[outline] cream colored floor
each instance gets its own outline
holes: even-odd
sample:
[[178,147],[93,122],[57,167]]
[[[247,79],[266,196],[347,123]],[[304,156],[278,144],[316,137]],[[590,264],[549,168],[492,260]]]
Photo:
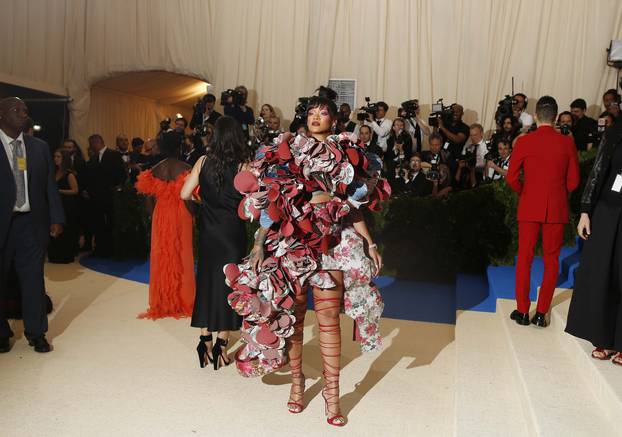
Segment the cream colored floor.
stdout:
[[51,316],[48,337],[55,348],[51,354],[37,354],[26,344],[21,323],[13,323],[17,338],[10,353],[0,355],[0,436],[217,436],[240,435],[257,436],[312,436],[338,433],[359,436],[446,436],[454,434],[456,361],[453,325],[383,320],[382,330],[385,337],[385,349],[380,353],[361,355],[357,345],[350,340],[351,320],[343,318],[342,408],[350,420],[345,429],[334,429],[325,423],[321,394],[321,365],[313,313],[308,315],[305,329],[304,370],[308,378],[305,400],[309,407],[300,415],[289,414],[285,406],[289,389],[287,373],[270,375],[260,379],[241,378],[232,366],[218,371],[199,368],[195,350],[199,332],[189,327],[189,319],[149,321],[136,319],[136,315],[145,309],[148,290],[145,285],[93,272],[76,264],[46,266],[47,289],[55,304],[55,311]]

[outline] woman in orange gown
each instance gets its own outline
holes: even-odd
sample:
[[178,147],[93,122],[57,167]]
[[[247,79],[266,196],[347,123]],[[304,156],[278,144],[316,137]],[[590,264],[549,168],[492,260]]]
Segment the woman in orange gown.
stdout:
[[138,191],[148,196],[146,203],[148,208],[153,211],[152,220],[150,265],[149,308],[145,313],[140,314],[139,318],[157,319],[167,317],[187,317],[192,315],[195,292],[195,284],[192,235],[193,223],[190,206],[180,199],[180,192],[190,168],[187,164],[178,159],[181,142],[181,136],[172,131],[163,135],[158,141],[159,150],[166,158],[150,170],[144,171],[139,175],[135,186]]

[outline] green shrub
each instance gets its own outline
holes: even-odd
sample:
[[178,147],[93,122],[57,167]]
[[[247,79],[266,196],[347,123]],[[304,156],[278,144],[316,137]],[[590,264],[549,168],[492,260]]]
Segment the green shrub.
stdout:
[[[365,212],[367,225],[383,256],[385,265],[383,273],[402,278],[453,281],[457,272],[483,273],[488,265],[513,265],[518,246],[518,233],[516,217],[518,197],[503,181],[452,194],[447,199],[425,198],[398,198],[388,201],[381,212]],[[116,253],[118,258],[147,257],[149,250],[150,218],[143,205],[142,198],[129,183],[115,198],[115,233]],[[570,223],[566,228],[565,245],[574,245],[581,195],[597,150],[580,153],[581,185],[570,197]],[[246,228],[250,251],[258,224],[248,222]]]
[[[381,228],[376,230],[375,238],[381,241],[386,268],[400,278],[453,280],[458,272],[475,272],[483,273],[488,265],[513,265],[518,249],[518,227],[516,216],[518,197],[504,181],[453,194],[446,199],[426,198],[405,198],[393,199],[386,203]],[[566,227],[564,245],[571,246],[575,243],[581,194],[594,161],[596,150],[580,153],[581,186],[570,195],[570,221]]]

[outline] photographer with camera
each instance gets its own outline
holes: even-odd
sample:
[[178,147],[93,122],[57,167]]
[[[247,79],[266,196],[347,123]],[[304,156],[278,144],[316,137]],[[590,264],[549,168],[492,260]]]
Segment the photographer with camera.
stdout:
[[488,152],[488,145],[483,137],[484,132],[481,124],[475,123],[470,126],[470,136],[462,151],[462,157],[467,160],[468,164],[474,168],[477,182],[483,181],[486,164],[486,160],[485,158]]
[[604,94],[602,98],[605,111],[609,112],[612,116],[615,122],[619,121],[621,117],[621,97],[616,89],[608,89]]
[[493,134],[490,141],[491,151],[496,156],[497,147],[498,143],[502,141],[513,145],[514,140],[520,135],[520,125],[517,119],[513,115],[509,114],[496,120],[497,122],[497,128]]
[[466,142],[470,132],[469,126],[462,121],[464,111],[461,105],[456,103],[450,106],[452,113],[451,121],[442,116],[437,119],[438,131],[441,135],[444,143],[443,148],[449,155],[448,159],[450,167],[456,168],[458,159]]
[[280,126],[281,122],[279,117],[275,115],[267,119],[267,124],[270,130],[276,134],[277,134],[277,136],[281,133]]
[[201,126],[208,124],[214,125],[217,119],[223,115],[215,110],[216,97],[213,94],[209,93],[200,98],[199,101],[194,105],[193,116],[190,123],[190,129],[196,129]]
[[387,142],[391,129],[391,120],[385,118],[388,106],[385,102],[380,101],[375,104],[368,104],[368,107],[374,108],[376,110],[371,113],[369,109],[365,114],[365,119],[361,120],[363,124],[369,126],[374,132],[378,146],[385,152],[387,151]]
[[413,150],[421,154],[424,137],[431,134],[431,128],[420,116],[420,107],[417,99],[413,99],[408,101],[403,102],[398,112],[398,116],[406,121],[406,128],[413,138],[414,141],[413,146]]
[[232,117],[240,123],[247,138],[250,138],[250,128],[255,122],[254,114],[252,108],[246,105],[248,96],[248,91],[246,87],[241,85],[232,90],[230,89],[222,92],[221,97],[221,103],[224,108],[224,114]]
[[410,172],[407,184],[407,190],[411,196],[418,197],[424,197],[432,194],[433,184],[430,180],[428,180],[422,170],[422,158],[420,153],[414,152],[409,161]]
[[513,97],[512,108],[513,114],[520,124],[520,130],[524,132],[531,128],[534,123],[533,117],[528,113],[526,111],[527,104],[528,104],[526,95],[522,93],[516,93]]
[[403,162],[407,162],[412,154],[412,139],[409,134],[405,129],[405,124],[404,120],[400,118],[396,118],[393,122],[387,143],[387,150],[384,157],[384,161],[387,167],[387,174],[393,174],[393,170],[400,167]]
[[194,136],[190,135],[184,135],[181,149],[181,153],[180,160],[186,163],[191,166],[193,166],[199,158],[203,155],[203,151],[196,147]]
[[474,188],[477,184],[475,169],[475,162],[476,160],[474,152],[467,155],[462,155],[458,158],[457,163],[454,180],[454,190],[459,191]]
[[373,137],[373,132],[369,126],[364,125],[359,127],[358,134],[358,138],[362,146],[367,152],[376,154],[381,158],[383,154],[382,151],[378,145]]
[[486,158],[486,170],[487,168],[486,181],[489,182],[496,181],[505,178],[510,162],[512,148],[510,143],[502,139],[497,145],[497,155],[488,154]]
[[586,111],[587,107],[585,99],[579,98],[573,101],[570,105],[570,109],[574,122],[572,126],[572,131],[576,146],[578,151],[590,150],[594,145],[598,127],[597,121],[587,116]]
[[453,190],[452,178],[451,177],[451,172],[448,165],[443,163],[438,166],[436,171],[439,177],[433,179],[429,179],[432,184],[432,197],[439,198],[447,197]]
[[556,123],[555,129],[563,135],[573,137],[572,131],[573,119],[572,114],[568,111],[562,111],[558,116]]
[[446,152],[442,148],[443,138],[440,134],[436,133],[432,133],[430,136],[429,141],[430,150],[422,153],[423,161],[428,163],[433,166],[437,166],[443,163],[447,163]]
[[409,186],[411,171],[410,166],[408,162],[402,162],[394,169],[394,176],[387,178],[391,186],[391,193],[392,197],[399,197],[405,195],[410,194],[410,184]]

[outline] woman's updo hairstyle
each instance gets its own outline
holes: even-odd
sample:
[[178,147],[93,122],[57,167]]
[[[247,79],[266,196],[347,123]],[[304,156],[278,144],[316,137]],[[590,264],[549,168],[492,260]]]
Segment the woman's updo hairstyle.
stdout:
[[325,107],[329,112],[331,118],[336,119],[338,115],[338,109],[335,101],[339,95],[335,91],[328,87],[320,86],[316,91],[319,95],[311,97],[309,101],[307,106],[307,110]]
[[177,132],[173,131],[169,131],[164,133],[158,138],[157,143],[160,153],[166,157],[178,157],[180,152],[183,136]]

